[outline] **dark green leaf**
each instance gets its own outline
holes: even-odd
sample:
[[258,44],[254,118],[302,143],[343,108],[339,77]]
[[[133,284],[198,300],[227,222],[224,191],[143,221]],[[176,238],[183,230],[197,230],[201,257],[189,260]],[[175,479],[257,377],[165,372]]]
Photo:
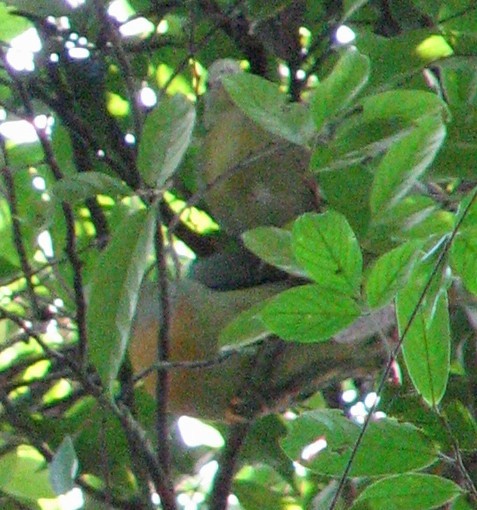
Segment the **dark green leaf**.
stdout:
[[262,312],[261,317],[267,327],[274,333],[286,340],[301,342],[310,342],[325,341],[348,326],[360,316],[360,310],[354,300],[338,292],[324,288],[319,285],[303,285],[286,291],[271,299]]
[[176,95],[171,98],[167,96],[163,97],[156,108],[147,117],[138,150],[138,169],[144,181],[151,186],[163,186],[174,173],[178,167],[189,145],[195,121],[195,110],[192,104],[181,95]]
[[53,185],[51,192],[58,200],[68,202],[73,204],[98,195],[109,195],[115,197],[123,197],[131,194],[132,190],[120,180],[114,177],[98,172],[87,172],[64,178]]
[[366,84],[368,79],[370,65],[369,60],[366,56],[362,55],[354,48],[349,48],[343,55],[338,62],[330,75],[318,85],[314,92],[311,102],[311,108],[313,119],[318,130],[321,128],[324,121],[331,118],[350,105]]
[[288,7],[292,0],[271,0],[267,2],[264,2],[260,0],[247,0],[248,8],[251,16],[257,20],[261,20],[269,18],[275,16]]
[[154,218],[153,211],[140,210],[133,213],[118,226],[109,245],[102,253],[92,278],[87,316],[88,345],[90,360],[98,372],[106,391],[111,392],[113,383],[121,365],[126,350],[140,285],[147,265],[147,258],[151,252]]
[[453,243],[451,251],[451,263],[453,268],[460,277],[467,290],[477,296],[477,281],[476,277],[477,271],[477,238],[475,229],[469,229],[461,232],[457,235]]
[[252,481],[238,479],[234,482],[233,487],[234,493],[238,498],[242,507],[246,510],[256,510],[260,509],[267,510],[283,509],[284,510],[289,509],[293,502],[292,498],[272,490],[268,487],[264,485],[256,483]]
[[325,198],[327,204],[333,209],[346,217],[358,238],[362,237],[366,234],[369,224],[370,217],[369,196],[373,178],[372,172],[364,165],[357,165],[342,169],[338,172],[324,172],[319,175],[320,192]]
[[263,128],[268,131],[298,145],[306,145],[314,131],[313,125],[308,108],[302,104],[293,104],[287,103],[287,97],[280,90],[278,86],[258,76],[245,73],[239,73],[225,77],[222,83],[232,99],[244,112],[248,116]]
[[436,95],[429,92],[418,90],[392,90],[368,97],[362,100],[363,112],[363,117],[365,121],[372,121],[382,119],[396,119],[410,126],[415,121],[424,117],[434,116],[439,117],[447,117],[447,105]]
[[475,450],[477,447],[477,423],[473,415],[467,407],[460,400],[454,400],[445,406],[444,411],[447,423],[449,428],[452,432],[453,438],[458,442],[460,450]]
[[24,11],[36,16],[40,16],[45,18],[48,16],[66,16],[72,12],[72,7],[62,0],[6,0],[5,3],[21,11]]

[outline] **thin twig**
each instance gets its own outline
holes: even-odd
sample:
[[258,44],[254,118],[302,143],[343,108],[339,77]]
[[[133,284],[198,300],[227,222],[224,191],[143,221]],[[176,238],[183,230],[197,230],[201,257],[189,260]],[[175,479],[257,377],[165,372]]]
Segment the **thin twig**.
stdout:
[[104,2],[99,0],[94,0],[94,5],[98,19],[107,36],[113,47],[126,87],[129,97],[129,102],[131,106],[134,126],[134,133],[137,144],[140,140],[143,122],[143,117],[142,113],[138,107],[137,94],[136,86],[133,79],[133,72],[130,63],[124,50],[122,41],[118,34],[117,30],[105,9]]
[[240,452],[251,426],[250,422],[233,424],[230,429],[228,438],[218,464],[219,468],[214,480],[209,506],[209,510],[226,510],[228,497],[231,491],[231,486]]
[[[157,289],[159,300],[159,308],[156,315],[161,318],[157,341],[157,358],[159,362],[168,362],[170,347],[170,329],[171,317],[169,287],[167,272],[167,266],[161,217],[159,204],[157,203],[152,205],[157,208],[154,240],[156,260],[157,280]],[[170,455],[168,438],[169,434],[167,415],[169,388],[169,375],[167,371],[159,369],[157,374],[156,393],[156,423],[157,445],[158,458],[166,474],[170,473]]]
[[[17,251],[23,275],[26,281],[27,289],[31,305],[36,318],[42,318],[42,313],[37,298],[32,278],[33,271],[29,263],[26,248],[24,244],[24,240],[21,229],[21,224],[17,206],[17,200],[14,182],[10,168],[7,166],[2,167],[2,175],[5,183],[9,208],[10,212],[12,227],[13,240]],[[7,153],[3,150],[5,159]]]
[[[79,343],[79,355],[84,369],[86,366],[86,350],[87,342],[86,319],[86,304],[83,292],[83,288],[82,263],[76,251],[76,239],[74,214],[70,205],[64,202],[62,208],[66,225],[66,242],[65,251],[71,264],[73,271],[73,286],[75,295],[76,315]],[[45,155],[45,159],[56,180],[61,180],[63,176],[54,154],[51,143],[44,130],[39,128],[32,122]],[[33,119],[35,113],[29,93],[22,82],[16,78],[14,72],[7,67],[10,77],[14,81],[27,114],[27,118]],[[6,62],[4,54],[1,53],[2,60]]]
[[457,466],[458,470],[462,477],[469,492],[471,499],[477,504],[477,489],[469,473],[464,464],[460,450],[458,441],[454,434],[446,417],[442,413],[438,412],[438,416],[443,424],[446,431],[449,437],[454,455],[454,459]]

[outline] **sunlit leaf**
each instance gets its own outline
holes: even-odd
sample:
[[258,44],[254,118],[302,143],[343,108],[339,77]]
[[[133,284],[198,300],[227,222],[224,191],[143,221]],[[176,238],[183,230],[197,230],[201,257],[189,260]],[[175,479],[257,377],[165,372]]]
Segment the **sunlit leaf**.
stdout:
[[380,480],[367,487],[357,498],[352,508],[361,508],[362,503],[371,510],[380,510],[384,508],[392,510],[431,510],[450,502],[462,493],[462,489],[455,483],[450,480],[437,476],[419,473],[410,473],[391,477]]
[[332,210],[322,214],[307,213],[296,220],[292,233],[292,247],[296,259],[318,286],[336,291],[348,296],[356,296],[359,292],[362,268],[362,256],[358,242],[352,230],[344,216]]
[[418,51],[418,47],[435,34],[435,30],[431,28],[418,29],[408,30],[394,37],[386,37],[364,30],[357,39],[356,44],[359,50],[370,58],[372,65],[372,71],[369,82],[369,86],[379,90],[384,87],[388,88],[402,82],[407,78],[420,72],[424,67],[433,62],[449,55],[449,45],[435,45],[431,48],[427,47],[428,51]]
[[269,330],[265,325],[261,317],[261,312],[266,305],[265,301],[241,313],[220,332],[219,339],[219,345],[223,346],[238,345],[243,346],[257,341],[264,338],[269,335]]
[[[30,27],[31,27],[31,22],[25,18],[14,14],[12,12],[5,4],[14,4],[16,8],[21,8],[18,4],[22,4],[22,0],[13,2],[9,1],[0,3],[0,40],[7,42],[19,35]],[[60,3],[60,0],[50,0],[50,4],[56,3]],[[30,4],[32,8],[36,2],[31,1]],[[24,2],[28,0],[23,0]]]
[[380,257],[373,265],[366,281],[366,291],[369,307],[376,308],[385,305],[394,297],[400,288],[404,285],[405,281],[409,274],[416,259],[417,251],[421,244],[419,241],[412,241],[401,245]]
[[[291,459],[303,465],[314,472],[324,475],[340,476],[348,462],[361,428],[336,410],[317,410],[303,414],[290,423],[290,432],[282,442],[282,446]],[[431,441],[414,426],[407,423],[399,423],[393,420],[385,419],[371,422],[359,448],[351,469],[350,476],[379,476],[390,474],[404,473],[410,470],[420,469],[429,465],[437,459],[437,452]]]
[[12,465],[9,460],[8,463],[13,469],[7,483],[2,488],[2,492],[26,502],[31,505],[35,505],[38,499],[43,498],[48,499],[52,499],[56,496],[51,487],[49,480],[49,473],[46,467],[45,459],[33,447],[25,445],[21,445],[10,454],[16,456],[16,462]]
[[370,121],[380,119],[390,119],[394,118],[411,125],[410,123],[424,117],[435,116],[447,117],[447,106],[438,96],[430,92],[419,90],[401,90],[397,89],[384,92],[364,98],[361,102],[363,107],[363,117],[366,121]]
[[372,213],[376,217],[392,209],[407,193],[415,184],[433,160],[445,137],[445,128],[440,119],[436,117],[429,117],[424,120],[420,121],[418,126],[408,135],[394,144],[385,155],[379,165],[376,172],[370,199]]
[[370,63],[368,58],[353,48],[345,52],[338,62],[330,75],[318,85],[314,92],[311,102],[311,107],[313,119],[318,130],[320,129],[324,121],[332,117],[351,104],[353,100],[360,92],[366,84],[369,74]]
[[272,265],[286,272],[299,276],[304,276],[305,274],[302,268],[298,266],[292,250],[292,235],[289,230],[281,229],[274,227],[267,227],[263,226],[250,230],[241,235],[246,247],[267,263]]
[[271,299],[262,312],[261,316],[266,326],[273,332],[285,340],[301,342],[314,342],[328,340],[335,334],[347,327],[360,316],[360,309],[353,299],[338,292],[314,284],[297,287],[286,291]]
[[[436,300],[429,303],[425,303],[415,312],[418,300],[423,286],[412,281],[397,294],[396,308],[400,335],[407,330],[402,349],[406,366],[412,381],[416,389],[430,406],[438,405],[444,394],[446,389],[450,366],[450,332],[449,315],[447,295],[444,291],[438,294]],[[408,330],[408,324],[412,317],[413,319]]]

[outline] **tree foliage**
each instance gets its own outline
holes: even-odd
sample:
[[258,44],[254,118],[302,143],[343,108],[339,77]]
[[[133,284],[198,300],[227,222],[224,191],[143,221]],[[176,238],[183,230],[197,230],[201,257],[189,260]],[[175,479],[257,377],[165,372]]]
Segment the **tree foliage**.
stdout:
[[[477,504],[476,342],[477,222],[475,163],[477,153],[476,66],[477,9],[471,0],[270,1],[198,0],[184,2],[87,0],[74,8],[65,1],[12,0],[0,3],[0,102],[5,122],[1,125],[0,234],[0,505],[6,509],[68,508],[65,494],[79,494],[84,508],[150,508],[337,509],[471,509]],[[184,444],[175,413],[179,391],[189,408],[225,438],[222,447]],[[154,349],[139,368],[131,344],[145,305],[163,317]],[[221,75],[218,92],[206,72],[217,59],[234,59],[246,71]],[[197,341],[187,358],[175,358],[174,337],[184,330]],[[41,42],[31,55],[20,35],[26,32]],[[182,288],[190,306],[178,320]],[[140,298],[144,285],[153,285],[154,299]],[[338,37],[348,26],[355,38],[345,43]],[[145,390],[150,372],[156,374],[152,393]],[[214,332],[206,355],[199,349]]]

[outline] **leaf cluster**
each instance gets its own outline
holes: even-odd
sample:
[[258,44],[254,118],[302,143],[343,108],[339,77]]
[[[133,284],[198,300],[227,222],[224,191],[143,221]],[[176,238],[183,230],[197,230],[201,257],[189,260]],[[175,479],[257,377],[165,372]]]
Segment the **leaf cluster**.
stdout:
[[[7,509],[60,507],[60,495],[80,493],[84,508],[192,508],[224,509],[234,494],[238,508],[369,509],[469,509],[477,503],[477,418],[475,413],[477,256],[475,47],[477,12],[473,1],[271,1],[111,2],[122,7],[125,19],[111,17],[105,2],[87,0],[76,9],[61,1],[8,0],[0,3],[0,104],[6,120],[1,126],[0,236],[0,506]],[[286,283],[287,289],[236,316],[216,338],[224,349],[213,359],[192,362],[216,364],[237,353],[255,362],[243,392],[255,413],[242,412],[242,401],[233,402],[233,422],[211,424],[226,438],[224,448],[184,445],[176,420],[168,415],[168,371],[179,368],[169,363],[173,285],[195,263],[245,249],[253,267]],[[208,67],[218,58],[239,59],[248,71],[223,78],[224,93],[241,114],[282,145],[307,154],[306,178],[315,192],[317,206],[286,225],[273,225],[264,217],[259,227],[233,237],[210,212],[207,187],[200,178],[201,150],[208,130],[203,121]],[[159,296],[158,314],[164,318],[148,370],[158,374],[156,399],[144,391],[129,362],[128,351],[141,285],[153,268]],[[27,66],[19,65],[18,38],[26,29],[42,42]],[[211,459],[219,461],[215,481],[204,484],[198,472]],[[354,42],[343,45],[335,36],[344,24],[355,32]],[[19,121],[16,137],[8,137],[7,126]],[[25,143],[17,137],[28,131],[33,136]],[[128,31],[139,21],[141,29],[131,36]],[[155,101],[140,100],[151,93]]]

